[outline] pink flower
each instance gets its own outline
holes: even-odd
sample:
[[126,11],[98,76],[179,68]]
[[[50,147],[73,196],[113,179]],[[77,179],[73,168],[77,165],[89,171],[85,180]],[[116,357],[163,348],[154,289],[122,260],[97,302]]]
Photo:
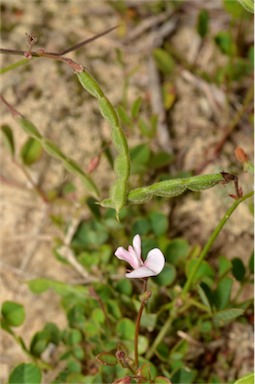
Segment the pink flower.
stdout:
[[122,247],[118,248],[115,253],[118,259],[123,260],[129,263],[134,270],[131,272],[125,274],[129,278],[141,278],[158,275],[164,267],[165,263],[165,259],[163,253],[157,248],[150,250],[148,254],[145,263],[141,257],[141,240],[140,235],[136,234],[133,240],[133,246],[129,245],[127,250]]

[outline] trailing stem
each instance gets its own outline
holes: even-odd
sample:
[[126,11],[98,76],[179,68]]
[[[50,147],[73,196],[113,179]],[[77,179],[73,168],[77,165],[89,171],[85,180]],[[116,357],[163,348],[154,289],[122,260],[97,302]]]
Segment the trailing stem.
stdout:
[[[185,304],[188,293],[192,285],[195,276],[202,262],[208,253],[214,242],[218,236],[222,229],[233,213],[239,205],[241,203],[254,195],[254,191],[251,192],[236,200],[234,202],[222,218],[210,237],[202,250],[200,255],[194,268],[188,278],[184,286],[180,296],[176,297],[171,306],[172,309],[169,317],[161,329],[160,332],[154,341],[154,342],[146,354],[146,358],[149,359],[153,356],[157,347],[164,338],[169,331],[173,321],[176,317],[178,315],[182,312],[184,308],[187,309]],[[179,307],[180,303],[182,303],[182,307]]]

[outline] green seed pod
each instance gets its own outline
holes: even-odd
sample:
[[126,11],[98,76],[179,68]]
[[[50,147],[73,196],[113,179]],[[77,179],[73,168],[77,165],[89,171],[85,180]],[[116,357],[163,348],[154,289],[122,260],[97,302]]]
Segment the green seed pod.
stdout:
[[72,159],[68,158],[66,158],[63,162],[64,167],[70,172],[77,175],[85,186],[93,195],[94,196],[98,198],[99,196],[99,192],[95,184],[91,178],[84,172],[83,171],[77,163],[77,162]]
[[21,117],[20,119],[19,117],[19,122],[24,131],[30,136],[35,139],[40,140],[42,139],[42,136],[37,129],[33,123],[23,117]]
[[80,167],[77,162],[69,158],[67,158],[63,161],[63,165],[64,165],[66,169],[72,173],[83,176],[84,174],[83,170]]
[[[109,123],[112,127],[119,127],[119,123],[117,115],[112,105],[106,97],[102,97],[98,99],[99,105],[100,110],[102,115]],[[115,135],[115,131],[113,131],[113,138]]]
[[99,85],[92,75],[86,71],[85,70],[82,72],[78,72],[76,73],[79,80],[81,84],[90,94],[96,98],[99,98],[104,96],[103,92]]
[[220,174],[204,175],[195,176],[193,177],[188,179],[189,181],[187,187],[187,188],[192,191],[199,191],[213,187],[221,181],[223,181],[223,178],[221,174],[219,173]]
[[126,138],[120,126],[112,126],[112,138],[113,144],[118,152],[122,153],[123,152],[127,155],[125,156],[129,156],[129,152]]
[[107,199],[100,203],[101,205],[115,207],[117,214],[117,218],[119,210],[125,206],[127,195],[127,183],[130,171],[130,165],[129,152],[126,138],[120,126],[117,114],[114,108],[108,99],[104,95],[100,87],[92,76],[84,70],[85,71],[76,74],[83,87],[92,95],[98,99],[100,111],[104,119],[111,125],[112,133],[112,138],[113,144],[118,153],[114,161],[114,168],[116,175],[116,180],[110,191],[110,199]]
[[114,165],[114,169],[116,173],[117,174],[123,177],[128,177],[130,170],[129,164],[126,160],[126,158],[125,154],[123,155],[118,155],[115,160]]
[[173,180],[169,180],[156,183],[150,187],[149,187],[151,192],[155,195],[157,196],[168,197],[174,197],[179,195],[183,193],[186,189],[186,188],[184,180],[180,179],[177,179]]
[[147,187],[139,188],[133,190],[128,193],[127,200],[132,204],[140,204],[145,202],[149,200],[154,196],[166,197],[171,198],[180,195],[188,189],[192,191],[200,191],[211,188],[220,182],[224,181],[223,176],[219,173],[220,174],[205,175],[195,176],[190,178],[174,179],[159,182]]
[[122,209],[124,205],[123,202],[127,201],[126,200],[126,186],[123,182],[122,179],[117,179],[117,180],[112,187],[110,193],[110,197],[113,202],[114,202],[114,206],[117,212],[117,213]]
[[89,192],[93,194],[97,198],[99,197],[99,193],[97,188],[95,184],[91,178],[85,173],[75,161],[69,158],[59,149],[55,143],[48,139],[42,137],[42,136],[34,125],[29,121],[22,117],[19,120],[21,126],[26,133],[37,141],[41,143],[44,149],[48,154],[57,159],[61,161],[66,169],[72,173],[78,176]]
[[138,188],[133,190],[129,192],[127,197],[128,201],[129,202],[133,204],[141,204],[146,202],[150,200],[153,196],[153,194],[148,187],[144,187],[142,188]]
[[46,152],[52,156],[62,161],[65,161],[67,158],[57,146],[52,141],[47,139],[43,139],[42,142],[42,144]]

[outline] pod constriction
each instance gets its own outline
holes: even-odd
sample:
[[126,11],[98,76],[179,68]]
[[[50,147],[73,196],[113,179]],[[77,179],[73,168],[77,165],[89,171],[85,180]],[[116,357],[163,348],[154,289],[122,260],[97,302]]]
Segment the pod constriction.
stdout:
[[112,131],[112,141],[114,146],[118,153],[114,161],[114,168],[116,175],[116,180],[111,189],[110,196],[111,205],[116,209],[117,215],[121,208],[123,208],[126,202],[127,196],[127,184],[130,172],[130,165],[129,152],[126,138],[121,128],[117,114],[114,108],[103,92],[101,88],[91,74],[84,69],[82,72],[77,72],[76,74],[82,86],[93,96],[98,100],[100,112],[105,120],[110,124]]

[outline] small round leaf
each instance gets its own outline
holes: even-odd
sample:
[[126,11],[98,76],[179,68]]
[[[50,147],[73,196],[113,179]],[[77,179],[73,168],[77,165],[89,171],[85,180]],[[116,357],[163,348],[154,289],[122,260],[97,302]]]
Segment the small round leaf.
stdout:
[[5,301],[2,306],[2,308],[1,312],[4,319],[10,326],[17,327],[21,325],[24,322],[25,318],[25,311],[23,305],[22,305],[18,303],[9,301]]
[[22,363],[15,367],[11,373],[9,377],[8,384],[29,384],[27,383],[39,384],[41,383],[41,379],[42,377],[40,369],[34,364],[30,363]]
[[20,155],[22,160],[25,165],[31,165],[40,159],[42,155],[42,144],[37,140],[33,138],[28,138],[28,139],[22,147]]
[[161,273],[157,276],[153,278],[154,281],[157,285],[162,286],[167,286],[173,283],[176,277],[176,270],[174,266],[167,263]]
[[102,352],[96,357],[99,362],[105,365],[108,365],[113,366],[118,364],[118,360],[114,354],[106,352]]

